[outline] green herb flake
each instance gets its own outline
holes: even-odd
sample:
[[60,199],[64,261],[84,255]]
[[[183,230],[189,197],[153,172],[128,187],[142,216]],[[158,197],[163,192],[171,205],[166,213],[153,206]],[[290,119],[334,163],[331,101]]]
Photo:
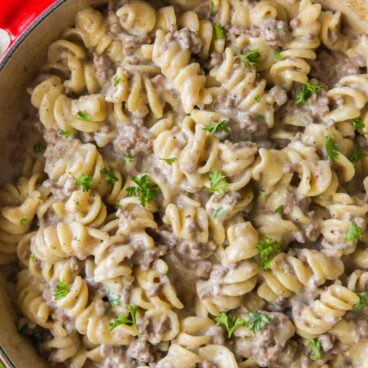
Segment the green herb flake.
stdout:
[[334,162],[339,156],[339,154],[336,143],[334,143],[334,137],[329,136],[325,136],[323,140],[326,154],[329,161]]
[[228,338],[231,338],[236,329],[246,326],[246,321],[234,315],[227,314],[226,312],[220,312],[218,316],[215,317],[215,321],[217,325],[224,325],[228,333]]
[[28,218],[26,216],[22,216],[22,218],[20,220],[20,224],[23,225],[27,224],[28,222]]
[[134,161],[134,157],[133,157],[129,154],[124,154],[124,159],[126,163],[130,163]]
[[108,302],[112,305],[119,305],[121,304],[120,299],[121,301],[121,296],[122,295],[118,294],[112,292],[109,292],[107,296],[108,300]]
[[280,206],[276,208],[274,212],[278,214],[282,214],[284,207],[285,206],[281,205]]
[[355,165],[357,165],[361,159],[365,157],[367,154],[366,152],[358,150],[354,150],[349,156],[349,160]]
[[346,235],[345,240],[351,243],[355,243],[362,239],[362,232],[359,226],[354,222],[354,221],[350,223],[348,231]]
[[256,103],[260,103],[261,98],[258,94],[255,98]]
[[311,83],[307,82],[307,83],[303,85],[299,91],[297,93],[294,99],[295,104],[300,105],[304,105],[304,103],[314,94],[316,94],[321,91],[322,85],[314,85]]
[[281,61],[282,60],[281,51],[279,50],[275,50],[274,52],[274,56],[277,61]]
[[368,292],[356,292],[356,294],[359,298],[359,302],[353,306],[357,309],[362,309],[368,307]]
[[68,130],[61,129],[60,131],[59,129],[59,134],[65,138],[70,138],[72,136],[72,132]]
[[216,192],[222,194],[224,193],[226,188],[228,184],[226,177],[218,170],[213,170],[209,172],[210,186],[209,188],[206,188],[207,191],[212,192]]
[[249,66],[254,66],[259,60],[261,55],[259,51],[259,49],[249,49],[245,54],[241,54],[238,56],[241,61],[245,64]]
[[147,203],[156,198],[158,193],[158,186],[150,181],[148,175],[144,175],[140,178],[133,175],[132,180],[137,186],[127,187],[127,193],[129,197],[135,196],[139,197],[139,201],[142,206],[145,207]]
[[174,158],[160,158],[158,159],[164,161],[169,165],[171,165],[178,159]]
[[105,167],[103,167],[100,171],[101,174],[104,175],[105,179],[109,184],[114,185],[118,180],[118,178],[114,175],[112,171]]
[[112,330],[121,325],[124,324],[131,326],[134,326],[135,329],[138,334],[137,320],[136,317],[137,310],[137,306],[135,305],[128,305],[128,312],[129,312],[128,316],[126,316],[122,315],[118,316],[111,321],[109,322],[108,326],[110,330]]
[[212,213],[213,218],[216,219],[216,220],[220,218],[224,211],[225,210],[221,207],[214,209]]
[[246,322],[247,327],[253,331],[255,333],[262,331],[265,326],[272,320],[272,318],[266,314],[257,312],[250,312],[248,316],[248,320]]
[[75,178],[74,180],[74,184],[80,187],[81,187],[83,192],[86,192],[90,190],[92,186],[92,176],[90,176],[85,173],[83,173],[79,178]]
[[120,82],[121,80],[121,78],[117,75],[115,75],[113,79],[113,86],[116,88]]
[[209,133],[214,134],[218,132],[223,132],[227,134],[231,131],[230,130],[228,127],[228,126],[230,122],[227,120],[223,120],[210,124],[206,124],[203,128],[203,130],[207,131]]
[[210,0],[210,7],[209,16],[214,17],[216,13],[215,7],[214,0]]
[[214,22],[216,23],[213,23],[214,34],[215,40],[225,39],[225,32],[223,28],[220,23]]
[[265,237],[262,242],[258,242],[256,247],[259,253],[260,261],[260,267],[264,270],[268,270],[270,266],[270,263],[273,257],[281,251],[281,244],[274,240],[269,237]]
[[322,347],[320,342],[316,339],[312,339],[308,341],[307,346],[311,351],[311,355],[310,356],[312,360],[319,360],[321,357],[321,349]]
[[65,281],[64,280],[60,280],[57,285],[54,292],[54,300],[56,301],[66,296],[70,291],[70,290]]
[[30,259],[32,262],[36,262],[36,258],[35,255],[32,254],[30,257]]
[[38,154],[45,150],[45,146],[43,144],[39,143],[38,143],[34,145],[33,148],[34,153]]
[[356,118],[352,120],[352,124],[355,128],[360,129],[364,129],[365,127],[364,123],[362,122],[361,118]]
[[85,121],[91,121],[92,119],[92,118],[87,112],[83,111],[78,111],[76,115],[75,116],[78,120]]

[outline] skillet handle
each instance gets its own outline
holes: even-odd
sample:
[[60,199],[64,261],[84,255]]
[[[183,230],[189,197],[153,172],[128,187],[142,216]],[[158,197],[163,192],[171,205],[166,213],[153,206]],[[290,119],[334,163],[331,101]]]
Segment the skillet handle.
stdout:
[[0,58],[4,55],[6,50],[11,46],[27,27],[45,10],[56,0],[0,0]]

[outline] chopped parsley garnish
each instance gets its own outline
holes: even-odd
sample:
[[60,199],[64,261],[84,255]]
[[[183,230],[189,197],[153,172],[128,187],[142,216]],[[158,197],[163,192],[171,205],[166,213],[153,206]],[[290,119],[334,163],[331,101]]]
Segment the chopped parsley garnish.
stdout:
[[241,54],[238,56],[241,61],[245,64],[251,66],[255,65],[259,60],[261,55],[258,49],[249,49],[245,54]]
[[325,148],[325,150],[328,160],[332,161],[332,162],[336,160],[339,156],[339,152],[338,152],[336,143],[334,143],[334,137],[329,136],[325,136],[323,140]]
[[316,339],[312,339],[308,341],[307,346],[311,351],[311,356],[310,356],[312,360],[317,360],[321,358],[321,349],[322,347],[320,342]]
[[77,334],[77,330],[76,329],[73,329],[69,332],[69,336],[75,336]]
[[365,127],[364,123],[362,122],[361,118],[356,118],[352,120],[352,125],[358,129],[364,129]]
[[209,14],[211,17],[215,16],[216,12],[215,9],[215,5],[213,0],[210,0],[210,10]]
[[127,317],[122,315],[118,316],[111,321],[110,321],[108,326],[110,330],[112,330],[121,325],[124,324],[135,327],[134,328],[138,334],[137,319],[136,321],[137,306],[135,305],[128,305],[128,309],[129,313]]
[[121,296],[122,295],[118,294],[112,292],[109,292],[107,296],[108,300],[108,302],[112,305],[120,305],[120,302]]
[[121,78],[117,75],[115,75],[113,79],[113,86],[116,88],[120,82]]
[[224,211],[225,210],[221,207],[214,209],[212,213],[213,218],[217,220],[223,213]]
[[228,333],[228,338],[231,338],[236,329],[246,326],[246,321],[235,316],[234,315],[226,314],[226,312],[220,312],[218,316],[215,317],[215,321],[217,325],[224,325]]
[[359,298],[359,302],[358,303],[354,305],[354,308],[360,309],[368,307],[368,292],[356,292],[356,294]]
[[299,91],[297,93],[294,99],[295,104],[302,105],[314,94],[318,93],[321,89],[323,85],[314,85],[311,83],[307,82],[307,83],[303,85]]
[[125,162],[130,163],[134,161],[134,157],[129,154],[124,154],[124,158]]
[[350,223],[348,231],[346,235],[345,240],[346,240],[351,243],[355,243],[360,240],[362,239],[362,232],[359,226],[354,222],[354,221]]
[[45,146],[40,143],[38,143],[34,145],[33,148],[34,153],[38,154],[39,153],[43,151],[44,149],[45,151]]
[[32,254],[30,257],[30,259],[32,262],[36,262],[36,258],[35,255]]
[[229,123],[230,123],[229,120],[223,120],[210,124],[206,124],[202,129],[212,134],[219,132],[229,133],[230,131],[228,127]]
[[268,270],[270,266],[270,263],[273,257],[281,251],[281,244],[276,241],[268,237],[265,237],[262,242],[258,242],[256,247],[259,253],[260,261],[260,267],[265,270]]
[[275,209],[275,213],[280,214],[282,214],[284,206],[282,205],[280,206]]
[[209,172],[210,186],[210,187],[205,189],[208,191],[213,192],[217,192],[221,194],[223,194],[224,193],[227,186],[228,185],[226,177],[218,170],[213,170]]
[[367,153],[363,151],[358,150],[354,150],[349,156],[349,160],[355,165],[357,165],[361,159],[367,155]]
[[20,224],[23,225],[27,224],[28,222],[28,218],[26,216],[22,216],[22,218],[20,220]]
[[86,112],[82,111],[78,111],[75,117],[79,120],[86,121],[91,121],[92,119],[92,117]]
[[147,203],[157,197],[158,186],[150,181],[148,175],[143,175],[141,178],[134,176],[132,178],[133,182],[138,186],[127,187],[127,193],[129,197],[138,196],[140,204],[145,207]]
[[225,32],[223,28],[220,23],[214,22],[216,23],[213,23],[214,34],[215,40],[224,39],[225,37]]
[[90,176],[85,173],[83,173],[79,178],[75,178],[74,180],[74,184],[80,187],[81,187],[83,192],[86,192],[91,189],[92,185],[92,176]]
[[54,292],[54,300],[56,300],[56,301],[66,296],[70,291],[70,290],[65,281],[64,280],[60,280],[57,285]]
[[258,94],[255,98],[255,100],[258,104],[260,102],[261,98]]
[[159,158],[160,160],[164,161],[169,165],[171,165],[178,159],[174,158]]
[[257,312],[250,312],[248,316],[248,320],[246,322],[246,326],[250,329],[255,333],[257,333],[261,331],[272,319],[271,317],[266,314]]
[[112,171],[105,167],[103,167],[100,171],[101,174],[104,175],[105,179],[109,184],[114,185],[118,180],[118,178],[114,175]]
[[72,136],[72,132],[68,130],[61,129],[60,131],[59,129],[59,134],[65,138],[70,138]]
[[277,50],[276,51],[275,49],[274,54],[275,59],[279,61],[282,60],[281,51]]

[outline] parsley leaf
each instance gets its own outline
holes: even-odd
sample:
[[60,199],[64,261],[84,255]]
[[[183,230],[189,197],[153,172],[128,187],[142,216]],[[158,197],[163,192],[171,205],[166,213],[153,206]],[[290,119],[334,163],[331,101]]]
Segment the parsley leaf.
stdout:
[[228,185],[226,177],[218,170],[213,170],[209,172],[210,186],[210,187],[205,189],[208,191],[213,192],[217,192],[221,194],[223,194],[224,193],[227,186]]
[[35,153],[37,154],[43,151],[44,149],[45,151],[45,146],[40,143],[36,144],[33,147],[34,154]]
[[216,13],[215,9],[215,5],[213,0],[210,0],[210,9],[209,16],[213,17],[213,15],[214,17]]
[[299,91],[297,93],[294,99],[295,104],[302,105],[314,94],[318,93],[321,89],[323,85],[314,85],[311,83],[307,82],[307,83],[303,85]]
[[220,312],[218,316],[215,317],[215,321],[217,325],[224,325],[227,330],[228,334],[228,338],[231,338],[236,329],[246,326],[246,321],[243,320],[234,315],[226,314],[226,312]]
[[214,22],[216,23],[213,23],[214,34],[215,40],[224,39],[225,37],[225,32],[223,28],[220,23]]
[[120,82],[121,78],[117,75],[115,75],[113,79],[113,86],[116,88]]
[[221,207],[214,209],[212,213],[213,218],[217,220],[223,213],[224,211],[225,210]]
[[362,232],[359,226],[358,226],[354,221],[350,223],[349,229],[346,235],[345,240],[346,240],[351,243],[354,243],[362,239]]
[[138,196],[140,204],[145,207],[148,202],[152,200],[157,197],[158,186],[150,181],[148,175],[144,175],[140,178],[133,175],[132,179],[137,186],[127,187],[127,193],[129,197],[134,196]]
[[258,61],[259,60],[261,55],[259,51],[259,49],[249,49],[245,54],[241,54],[239,55],[239,59],[245,64],[251,66],[255,65]]
[[75,178],[74,180],[74,184],[81,187],[83,192],[86,192],[91,189],[92,185],[92,176],[90,176],[85,173],[83,173],[79,178]]
[[261,98],[258,94],[255,98],[255,100],[258,104],[260,102]]
[[65,138],[70,138],[72,136],[72,132],[67,130],[61,129],[60,131],[59,129],[59,134]]
[[358,129],[364,129],[365,127],[364,123],[362,122],[361,118],[356,118],[352,120],[352,125]]
[[128,309],[129,313],[127,317],[122,315],[118,316],[111,321],[110,321],[108,326],[111,331],[120,325],[124,324],[135,327],[134,328],[138,334],[137,319],[136,321],[137,306],[135,305],[128,305]]
[[129,154],[124,154],[124,159],[126,163],[130,163],[134,161],[134,157]]
[[75,117],[79,120],[86,121],[91,121],[92,119],[92,117],[86,112],[82,111],[78,111]]
[[277,50],[276,51],[275,49],[274,54],[275,59],[279,61],[282,60],[281,51]]
[[212,134],[219,132],[229,133],[230,131],[228,127],[229,123],[230,123],[229,120],[223,120],[210,124],[206,124],[202,129]]
[[160,160],[164,161],[169,165],[171,165],[178,159],[174,158],[159,158]]
[[114,175],[112,171],[105,167],[103,167],[100,171],[101,174],[104,175],[105,179],[109,184],[114,185],[118,180],[118,178]]
[[368,307],[368,292],[356,292],[356,294],[359,298],[359,302],[358,303],[354,305],[354,308],[360,309]]
[[28,222],[28,218],[26,216],[22,216],[22,218],[20,220],[20,224],[23,225],[27,224]]
[[112,305],[120,305],[120,303],[121,295],[119,294],[114,293],[110,291],[107,296],[108,300],[108,302]]
[[56,301],[66,296],[70,291],[70,290],[65,281],[64,280],[60,280],[56,286],[54,293],[54,300],[56,300]]
[[248,320],[246,322],[247,327],[253,331],[255,333],[257,333],[261,331],[272,319],[271,317],[266,314],[257,312],[250,312],[248,316]]
[[280,206],[276,208],[274,212],[278,214],[282,214],[284,206],[282,205],[280,205]]
[[367,153],[363,151],[358,150],[354,150],[349,156],[349,160],[355,165],[357,165],[361,159],[367,155]]
[[316,339],[310,339],[307,344],[308,348],[312,351],[311,358],[313,360],[317,360],[321,358],[321,343]]
[[265,270],[268,270],[270,266],[270,262],[275,255],[281,251],[281,244],[268,237],[265,237],[262,242],[258,242],[256,246],[257,250],[258,250],[260,259],[260,267]]
[[336,160],[339,156],[339,152],[338,152],[336,143],[334,143],[334,137],[329,136],[325,136],[323,140],[328,160],[332,161],[332,162]]

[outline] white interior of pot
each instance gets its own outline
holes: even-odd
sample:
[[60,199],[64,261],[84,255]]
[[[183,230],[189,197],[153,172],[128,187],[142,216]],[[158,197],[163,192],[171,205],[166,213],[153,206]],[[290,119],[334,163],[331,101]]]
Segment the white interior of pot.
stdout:
[[[27,123],[25,119],[29,98],[26,92],[27,88],[40,71],[40,67],[45,60],[48,45],[60,36],[63,30],[67,28],[73,23],[76,12],[85,6],[102,4],[105,0],[58,0],[47,17],[42,16],[38,19],[36,26],[30,29],[28,33],[11,51],[4,60],[5,63],[0,71],[0,182],[11,179],[17,175],[22,164],[21,160],[15,160],[14,153],[22,149],[22,142],[20,142],[19,125]],[[29,342],[16,331],[15,317],[9,299],[5,296],[4,282],[0,276],[0,324],[1,328],[0,339],[0,344],[17,368],[26,367],[35,368],[48,366],[37,355]],[[319,2],[328,8],[342,11],[345,17],[354,28],[361,31],[367,31],[368,15],[368,0],[324,0]]]

